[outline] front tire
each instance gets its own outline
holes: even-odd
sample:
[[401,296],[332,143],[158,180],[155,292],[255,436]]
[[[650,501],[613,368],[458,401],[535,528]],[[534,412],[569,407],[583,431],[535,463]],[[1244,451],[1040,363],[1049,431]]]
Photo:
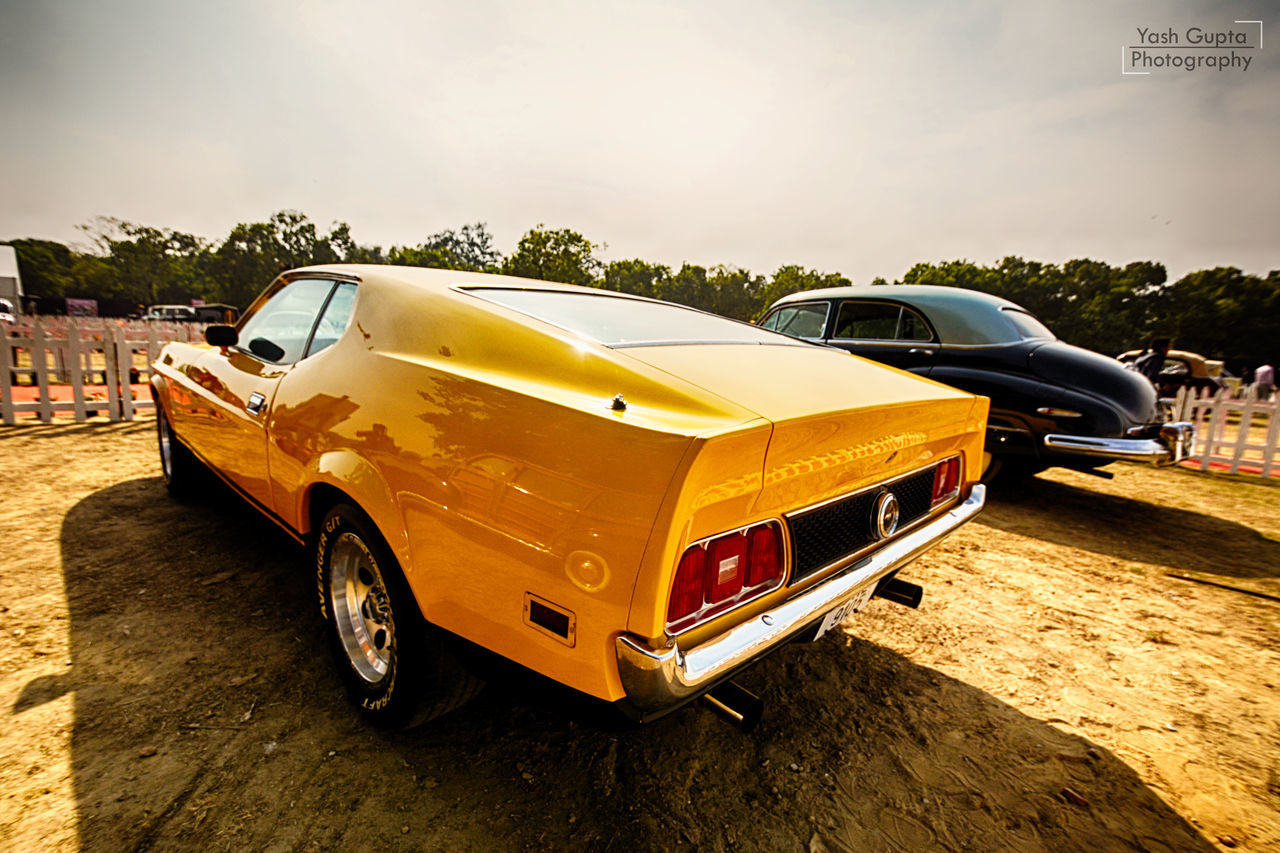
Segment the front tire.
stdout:
[[163,408],[157,403],[156,412],[158,447],[163,479],[171,496],[182,497],[189,495],[193,490],[195,480],[199,472],[199,463],[189,449],[179,441]]
[[431,632],[391,552],[364,512],[348,504],[338,504],[327,513],[316,540],[317,589],[331,652],[349,696],[371,720],[383,725],[408,728],[439,716],[465,703],[479,691],[481,683],[465,671]]

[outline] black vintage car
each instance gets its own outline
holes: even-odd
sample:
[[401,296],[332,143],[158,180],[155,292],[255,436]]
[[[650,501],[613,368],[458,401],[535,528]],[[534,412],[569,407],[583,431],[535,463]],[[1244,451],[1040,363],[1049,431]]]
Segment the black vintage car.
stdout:
[[1144,377],[1103,355],[1061,342],[1042,322],[1013,302],[984,293],[944,286],[895,285],[891,286],[833,288],[793,294],[775,302],[759,325],[809,341],[829,345],[992,399],[985,449],[991,456],[988,477],[1035,473],[1053,465],[1089,471],[1120,458],[1169,465],[1191,454],[1194,435],[1192,425],[1161,422],[1155,389]]

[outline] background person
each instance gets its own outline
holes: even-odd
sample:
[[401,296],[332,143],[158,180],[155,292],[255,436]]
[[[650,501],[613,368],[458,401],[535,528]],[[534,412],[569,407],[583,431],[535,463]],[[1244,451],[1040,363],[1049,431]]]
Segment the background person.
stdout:
[[1254,379],[1257,390],[1257,399],[1266,401],[1270,399],[1275,387],[1275,377],[1273,365],[1267,364],[1262,364],[1257,367],[1254,372]]
[[1171,347],[1171,339],[1166,337],[1152,338],[1148,348],[1134,363],[1138,371],[1147,378],[1155,386],[1159,387],[1159,378],[1166,357]]

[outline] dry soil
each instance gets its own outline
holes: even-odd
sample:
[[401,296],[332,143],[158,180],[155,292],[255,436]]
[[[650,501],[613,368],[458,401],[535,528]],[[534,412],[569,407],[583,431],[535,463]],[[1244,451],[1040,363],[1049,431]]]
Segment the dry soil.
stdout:
[[266,522],[219,490],[185,505],[168,499],[158,474],[151,423],[45,425],[0,429],[0,539],[5,545],[0,597],[0,848],[119,850],[772,850],[795,851],[962,850],[1280,850],[1280,487],[1254,480],[1116,465],[1114,481],[1057,471],[995,493],[982,517],[903,573],[927,589],[919,611],[878,600],[819,642],[786,647],[740,680],[768,703],[762,724],[745,736],[697,705],[643,728],[623,725],[534,684],[496,684],[467,708],[416,730],[390,733],[368,727],[347,705],[326,655],[303,552]]

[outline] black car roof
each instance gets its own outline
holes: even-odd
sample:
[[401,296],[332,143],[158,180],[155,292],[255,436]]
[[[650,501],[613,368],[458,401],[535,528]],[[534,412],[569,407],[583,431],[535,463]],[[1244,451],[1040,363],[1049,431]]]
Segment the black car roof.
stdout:
[[955,287],[932,285],[877,285],[828,288],[792,294],[776,301],[773,306],[810,301],[852,299],[894,301],[918,308],[931,323],[944,343],[974,345],[1017,341],[1024,337],[1003,312],[1010,310],[1028,313],[1016,303],[990,294]]

